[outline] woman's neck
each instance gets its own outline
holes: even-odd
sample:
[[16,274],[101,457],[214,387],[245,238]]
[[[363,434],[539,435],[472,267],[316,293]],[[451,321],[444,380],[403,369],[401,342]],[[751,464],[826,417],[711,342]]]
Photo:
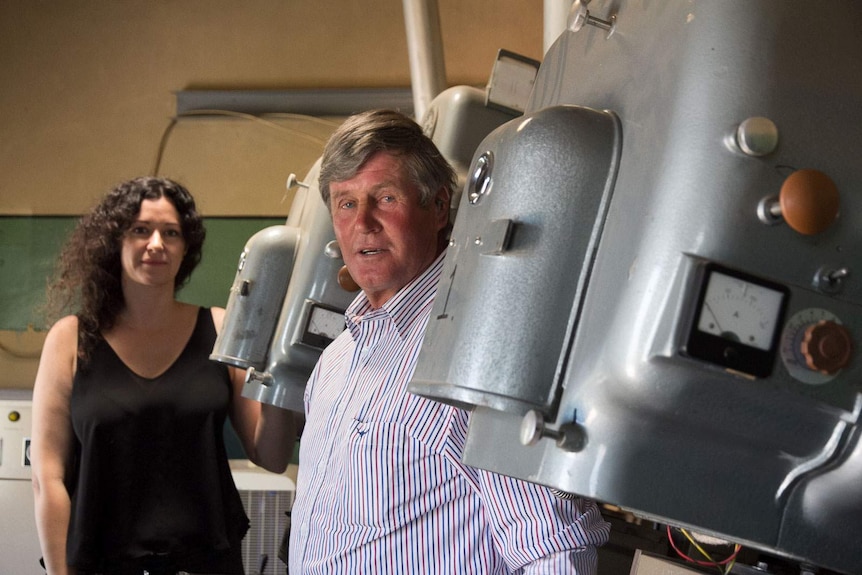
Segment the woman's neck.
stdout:
[[117,322],[131,328],[148,330],[161,329],[171,325],[171,320],[175,318],[178,310],[187,305],[175,300],[173,289],[169,290],[148,286],[136,286],[129,289],[124,289],[125,307],[118,315]]

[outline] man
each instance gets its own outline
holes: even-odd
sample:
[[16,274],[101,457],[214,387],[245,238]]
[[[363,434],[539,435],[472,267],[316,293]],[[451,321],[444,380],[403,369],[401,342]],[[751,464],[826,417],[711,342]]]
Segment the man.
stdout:
[[323,352],[305,391],[306,422],[300,446],[300,463],[289,548],[289,574],[380,573],[482,574],[520,572],[594,574],[596,567],[596,546],[606,542],[609,529],[593,501],[560,501],[546,488],[463,465],[460,461],[470,415],[465,411],[405,392],[413,372],[440,277],[448,231],[449,200],[456,181],[452,169],[416,123],[396,112],[382,110],[359,114],[348,119],[332,136],[324,151],[320,175],[320,190],[330,210],[337,240],[348,270],[362,290],[346,312],[347,329]]

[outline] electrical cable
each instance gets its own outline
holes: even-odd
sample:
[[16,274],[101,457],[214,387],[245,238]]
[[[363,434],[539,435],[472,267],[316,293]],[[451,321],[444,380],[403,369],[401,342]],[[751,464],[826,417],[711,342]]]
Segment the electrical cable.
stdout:
[[701,566],[710,567],[716,567],[722,575],[727,575],[734,564],[737,556],[742,547],[738,544],[735,544],[733,553],[728,557],[720,561],[715,561],[700,545],[696,543],[686,529],[680,529],[680,531],[695,547],[702,554],[709,560],[706,561],[695,559],[687,555],[678,547],[673,538],[671,526],[666,526],[669,543],[676,553],[682,558],[687,561]]
[[[208,109],[202,109],[182,113],[173,117],[163,132],[158,146],[156,158],[152,172],[152,176],[158,176],[161,164],[169,137],[181,118],[197,116],[226,116],[248,120],[259,123],[270,128],[303,138],[322,147],[326,144],[326,140],[311,134],[267,120],[263,117],[245,113],[226,110]],[[283,113],[275,113],[267,115],[272,117],[303,120],[333,127],[337,126],[338,122],[301,114]]]

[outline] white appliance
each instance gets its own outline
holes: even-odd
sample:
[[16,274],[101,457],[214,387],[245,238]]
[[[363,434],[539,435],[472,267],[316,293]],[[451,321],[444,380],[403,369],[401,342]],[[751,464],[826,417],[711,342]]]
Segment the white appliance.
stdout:
[[39,563],[41,555],[35,521],[34,502],[29,461],[29,451],[32,405],[32,390],[0,389],[0,511],[0,572],[4,575],[44,575],[44,570]]
[[255,466],[247,460],[230,460],[233,478],[251,523],[250,528],[243,542],[243,557],[246,575],[283,575],[286,571],[286,565],[278,559],[278,550],[287,525],[295,494],[295,482],[287,476],[272,473]]

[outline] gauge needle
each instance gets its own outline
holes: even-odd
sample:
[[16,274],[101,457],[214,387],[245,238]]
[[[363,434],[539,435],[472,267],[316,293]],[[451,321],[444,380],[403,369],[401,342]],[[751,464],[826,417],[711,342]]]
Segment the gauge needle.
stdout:
[[723,333],[724,331],[720,325],[717,319],[717,317],[713,310],[711,308],[708,302],[704,302],[704,306],[705,308],[710,314],[713,318],[715,324],[718,328],[719,333]]

